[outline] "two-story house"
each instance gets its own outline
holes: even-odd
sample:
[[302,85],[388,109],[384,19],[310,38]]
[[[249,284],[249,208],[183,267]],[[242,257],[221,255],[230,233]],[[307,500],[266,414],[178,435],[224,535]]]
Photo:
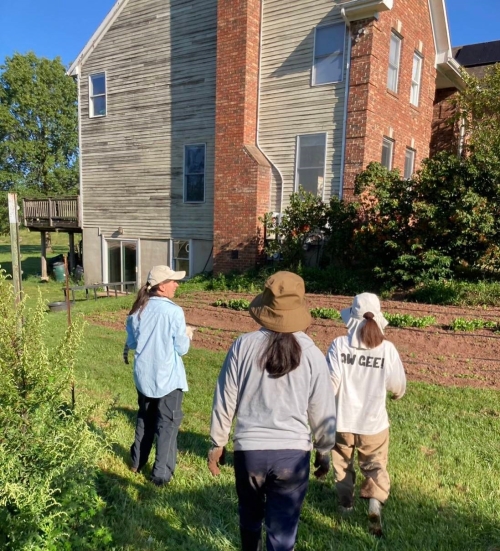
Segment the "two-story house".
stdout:
[[192,275],[212,268],[216,271],[242,270],[255,265],[262,258],[263,228],[259,218],[268,211],[282,212],[299,185],[328,201],[331,196],[347,197],[353,193],[355,175],[374,159],[409,176],[429,154],[435,89],[461,87],[459,66],[452,55],[444,0],[148,0],[119,0],[68,71],[78,80],[84,265],[87,282],[143,280],[151,265],[167,263]]

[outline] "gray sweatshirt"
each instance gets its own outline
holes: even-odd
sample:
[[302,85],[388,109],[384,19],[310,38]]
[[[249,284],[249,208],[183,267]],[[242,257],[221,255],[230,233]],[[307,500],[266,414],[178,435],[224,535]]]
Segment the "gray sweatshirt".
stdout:
[[268,341],[269,332],[263,329],[241,336],[233,344],[227,355],[217,382],[214,398],[210,432],[213,445],[226,446],[233,419],[237,417],[233,440],[235,451],[289,449],[308,450],[312,449],[311,430],[314,435],[314,448],[322,452],[332,449],[335,443],[336,417],[335,398],[325,357],[310,338],[303,332],[294,333],[302,349],[301,362],[295,370],[279,378],[272,378],[260,365],[260,359]]

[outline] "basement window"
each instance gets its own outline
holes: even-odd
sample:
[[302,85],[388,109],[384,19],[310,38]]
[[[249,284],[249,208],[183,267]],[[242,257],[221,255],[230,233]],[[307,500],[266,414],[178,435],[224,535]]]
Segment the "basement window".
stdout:
[[100,73],[96,74],[89,75],[89,117],[93,118],[106,116],[107,112],[106,89],[106,77],[105,73]]
[[341,82],[343,78],[344,52],[345,36],[345,23],[316,27],[315,31],[314,50],[314,56],[312,82],[313,86],[331,83]]
[[325,172],[326,146],[327,133],[297,135],[296,164],[296,176],[295,180],[296,184],[296,192],[301,185],[305,191],[322,197],[323,195]]
[[173,270],[178,271],[186,271],[186,277],[190,276],[190,240],[172,240],[172,266]]

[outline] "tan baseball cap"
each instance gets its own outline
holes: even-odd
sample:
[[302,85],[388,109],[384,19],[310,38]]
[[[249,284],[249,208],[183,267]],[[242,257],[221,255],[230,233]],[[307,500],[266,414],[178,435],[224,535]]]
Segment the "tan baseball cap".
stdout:
[[150,270],[147,279],[147,281],[152,287],[168,280],[180,280],[186,277],[186,271],[176,271],[172,270],[169,266],[163,265],[155,266]]

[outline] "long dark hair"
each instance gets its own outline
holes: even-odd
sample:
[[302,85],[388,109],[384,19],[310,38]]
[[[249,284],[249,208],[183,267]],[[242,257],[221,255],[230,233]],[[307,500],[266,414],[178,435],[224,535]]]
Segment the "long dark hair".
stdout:
[[366,312],[363,317],[366,319],[366,323],[363,326],[360,331],[360,336],[361,340],[369,349],[374,348],[380,345],[384,340],[384,336],[378,325],[374,319],[374,314],[371,312]]
[[272,378],[279,378],[289,373],[299,366],[301,358],[301,348],[294,334],[292,333],[279,333],[270,331],[268,345],[261,358],[260,362],[261,368],[266,370]]
[[158,296],[159,289],[159,285],[151,286],[147,283],[139,289],[137,296],[131,309],[129,312],[129,316],[139,311],[139,318],[142,311],[147,304],[151,296]]

